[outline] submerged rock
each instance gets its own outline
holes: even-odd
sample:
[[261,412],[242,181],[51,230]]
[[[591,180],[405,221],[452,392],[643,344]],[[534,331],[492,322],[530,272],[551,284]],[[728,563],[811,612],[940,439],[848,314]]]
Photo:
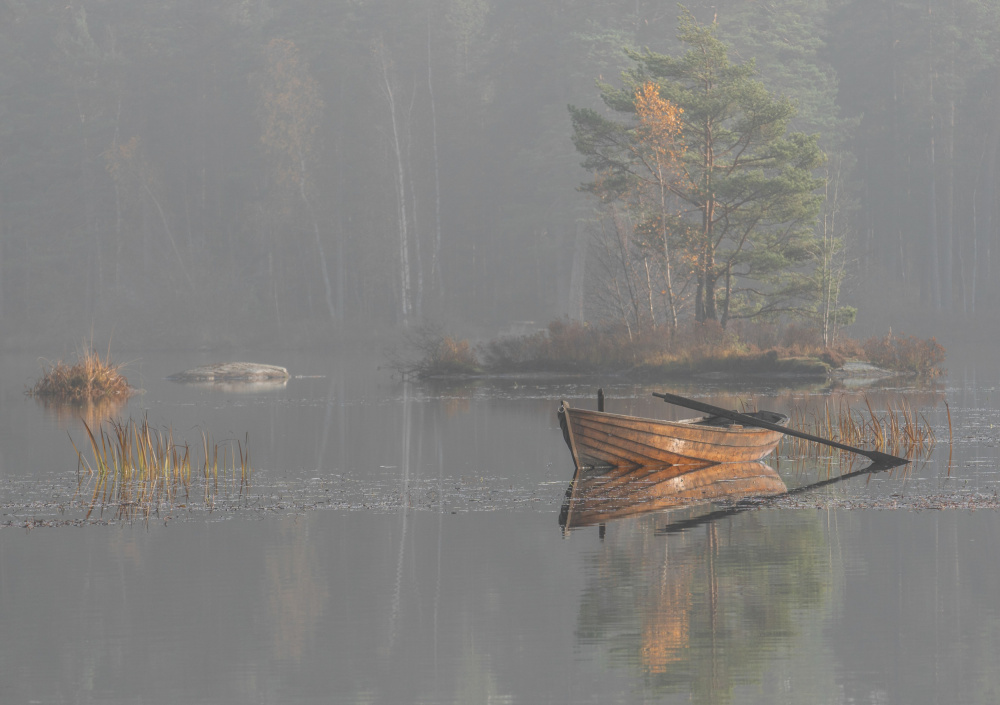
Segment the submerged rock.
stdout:
[[238,381],[253,382],[268,380],[287,380],[290,376],[286,368],[272,365],[244,362],[229,362],[206,365],[182,372],[177,373],[167,376],[168,380],[179,382],[234,382]]

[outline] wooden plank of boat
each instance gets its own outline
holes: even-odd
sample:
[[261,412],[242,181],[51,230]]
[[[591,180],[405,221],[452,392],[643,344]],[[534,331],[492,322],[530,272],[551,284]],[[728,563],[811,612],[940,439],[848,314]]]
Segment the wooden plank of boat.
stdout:
[[774,496],[787,492],[786,486],[774,469],[759,462],[725,463],[694,469],[677,466],[655,468],[643,467],[629,469],[615,468],[605,472],[578,472],[568,491],[560,516],[560,525],[567,529],[606,523],[611,520],[716,501],[741,499],[752,496]]
[[[672,422],[572,408],[563,400],[559,410],[560,424],[578,467],[594,467],[684,465],[703,467],[714,463],[754,461],[761,459],[775,448],[783,434],[772,430],[738,425],[711,416]],[[757,412],[780,424],[787,423],[787,417],[771,412]]]

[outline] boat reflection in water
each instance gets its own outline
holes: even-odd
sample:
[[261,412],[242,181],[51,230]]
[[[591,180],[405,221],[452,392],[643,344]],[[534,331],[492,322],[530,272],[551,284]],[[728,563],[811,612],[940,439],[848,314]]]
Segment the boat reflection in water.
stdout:
[[787,493],[787,487],[775,470],[761,461],[721,463],[699,468],[681,465],[652,467],[584,468],[578,469],[569,488],[559,516],[560,526],[565,530],[605,523],[612,520],[713,502],[740,500],[751,497],[766,497]]

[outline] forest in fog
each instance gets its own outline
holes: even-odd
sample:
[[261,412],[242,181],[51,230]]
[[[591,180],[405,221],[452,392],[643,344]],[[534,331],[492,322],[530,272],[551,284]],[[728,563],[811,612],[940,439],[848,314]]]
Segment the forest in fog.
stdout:
[[[376,330],[392,331],[430,321],[474,335],[490,335],[563,316],[587,319],[601,314],[587,290],[594,271],[599,203],[580,186],[591,179],[574,144],[569,105],[609,114],[597,82],[620,87],[622,72],[636,66],[626,49],[680,55],[677,3],[657,0],[89,0],[0,0],[0,348],[30,348],[43,340],[74,344],[88,335],[134,347],[320,344]],[[991,0],[690,0],[685,4],[699,24],[716,26],[734,62],[754,61],[757,80],[798,108],[789,129],[815,136],[825,158],[813,171],[823,203],[809,228],[835,243],[844,302],[857,307],[859,322],[890,314],[974,320],[996,309],[1000,288],[991,260],[1000,257],[997,169],[1000,132],[1000,1]]]

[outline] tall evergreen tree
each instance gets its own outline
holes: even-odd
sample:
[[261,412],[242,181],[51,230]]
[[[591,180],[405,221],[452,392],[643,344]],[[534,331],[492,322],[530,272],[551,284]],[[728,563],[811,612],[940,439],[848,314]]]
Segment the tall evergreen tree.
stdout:
[[829,0],[756,0],[728,9],[719,15],[720,33],[737,55],[753,56],[761,79],[769,89],[787,97],[795,103],[797,112],[790,124],[792,128],[809,134],[818,133],[820,146],[829,157],[821,172],[827,183],[821,213],[815,224],[818,265],[814,271],[815,283],[821,294],[812,317],[823,334],[824,343],[834,343],[840,326],[854,322],[855,308],[841,304],[840,290],[847,277],[857,271],[855,256],[859,253],[858,203],[859,181],[856,177],[856,158],[849,148],[859,120],[845,116],[837,103],[839,78],[829,59]]
[[[605,103],[619,113],[636,113],[637,88],[649,80],[658,85],[660,97],[681,108],[681,138],[685,146],[680,176],[670,182],[670,191],[680,204],[681,220],[673,230],[693,261],[696,288],[694,317],[699,321],[719,321],[724,325],[733,318],[755,318],[802,312],[818,292],[808,271],[816,264],[813,225],[819,211],[821,181],[812,173],[825,159],[814,137],[786,130],[796,111],[791,101],[773,96],[755,76],[754,62],[731,63],[727,45],[718,38],[717,24],[700,25],[686,9],[680,17],[678,37],[690,49],[680,58],[647,51],[629,53],[636,66],[625,72],[622,87],[600,86]],[[628,140],[638,139],[640,133],[591,110],[570,107],[575,141],[588,169],[609,174],[602,188],[621,188],[634,175],[636,166]]]

